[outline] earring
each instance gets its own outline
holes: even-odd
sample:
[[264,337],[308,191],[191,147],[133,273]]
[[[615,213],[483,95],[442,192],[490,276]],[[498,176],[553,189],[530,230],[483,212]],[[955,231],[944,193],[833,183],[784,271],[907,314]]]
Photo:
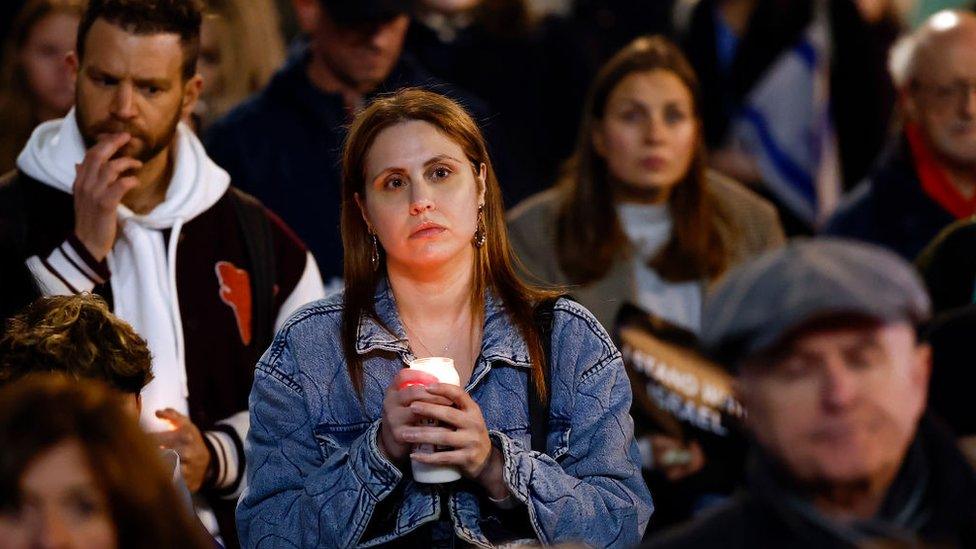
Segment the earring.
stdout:
[[379,266],[379,250],[378,241],[377,237],[375,233],[370,233],[372,244],[371,264],[375,272]]
[[478,206],[477,221],[477,227],[472,241],[474,246],[477,248],[481,248],[485,244],[487,236],[486,233],[486,228],[484,224],[483,214],[484,204]]

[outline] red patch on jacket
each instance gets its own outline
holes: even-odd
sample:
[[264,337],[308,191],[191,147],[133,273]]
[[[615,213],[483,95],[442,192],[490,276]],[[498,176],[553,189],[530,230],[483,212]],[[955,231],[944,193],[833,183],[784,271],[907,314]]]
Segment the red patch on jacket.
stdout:
[[251,289],[248,271],[235,267],[232,263],[225,261],[218,261],[215,266],[215,270],[219,285],[219,294],[222,301],[230,307],[234,312],[241,340],[245,346],[249,345],[252,337],[251,328],[252,308]]

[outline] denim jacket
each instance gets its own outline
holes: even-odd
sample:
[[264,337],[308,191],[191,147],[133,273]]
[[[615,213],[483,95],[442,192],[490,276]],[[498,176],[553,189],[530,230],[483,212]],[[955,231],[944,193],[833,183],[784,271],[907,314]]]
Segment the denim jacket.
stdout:
[[[363,357],[363,397],[360,402],[348,374],[341,345],[342,294],[312,304],[297,312],[283,327],[257,365],[250,401],[251,424],[246,446],[248,485],[236,512],[243,547],[367,547],[405,540],[423,525],[445,520],[453,535],[475,546],[492,546],[483,526],[495,509],[471,482],[436,487],[418,483],[383,456],[376,445],[384,395],[395,374],[413,358],[387,282],[378,285],[375,304],[378,317],[394,332],[390,333],[365,314],[359,323],[356,349]],[[531,450],[527,389],[530,367],[527,346],[499,299],[487,293],[482,348],[466,390],[482,410],[492,443],[503,452],[505,483],[540,541],[547,544],[577,539],[597,547],[630,547],[639,542],[653,509],[650,493],[644,483],[630,415],[631,389],[619,353],[599,323],[581,304],[559,299],[553,315],[550,425],[545,455]]]

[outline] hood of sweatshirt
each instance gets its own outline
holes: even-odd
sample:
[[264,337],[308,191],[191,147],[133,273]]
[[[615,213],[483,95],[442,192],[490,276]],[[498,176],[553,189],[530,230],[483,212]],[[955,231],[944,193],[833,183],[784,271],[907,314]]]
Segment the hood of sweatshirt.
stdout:
[[[137,215],[123,205],[118,206],[120,217],[154,229],[171,228],[179,219],[183,224],[208,209],[226,192],[230,182],[230,176],[207,156],[201,143],[194,133],[185,124],[179,123],[174,141],[174,165],[173,174],[163,202],[147,214]],[[65,118],[46,122],[36,128],[17,160],[18,168],[29,176],[47,185],[67,193],[72,193],[75,176],[75,166],[83,161],[86,150],[77,122],[75,110],[73,108]]]

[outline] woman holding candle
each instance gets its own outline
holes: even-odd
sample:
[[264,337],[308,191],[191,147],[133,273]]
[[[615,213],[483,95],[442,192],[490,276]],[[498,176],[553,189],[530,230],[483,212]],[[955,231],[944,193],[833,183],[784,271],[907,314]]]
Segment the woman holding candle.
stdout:
[[[640,474],[630,410],[630,388],[619,355],[603,329],[582,306],[564,299],[552,305],[550,355],[544,356],[543,326],[535,320],[536,305],[554,296],[521,284],[511,264],[498,185],[475,121],[455,103],[429,91],[409,90],[376,101],[354,120],[344,151],[342,233],[345,250],[345,293],[303,308],[284,326],[258,365],[251,400],[248,488],[238,508],[239,532],[246,547],[271,538],[299,546],[352,546],[387,542],[424,547],[457,541],[483,546],[529,538],[547,543],[578,540],[597,546],[629,546],[639,541],[653,506]],[[453,360],[461,386],[440,383],[404,367],[416,359],[435,356]],[[531,452],[530,387],[548,404],[545,453]],[[411,462],[455,468],[463,479],[447,484],[420,484],[411,476]],[[423,454],[411,451],[414,445],[434,445],[442,451]],[[440,425],[417,425],[435,419]],[[542,361],[552,365],[546,376]]]

